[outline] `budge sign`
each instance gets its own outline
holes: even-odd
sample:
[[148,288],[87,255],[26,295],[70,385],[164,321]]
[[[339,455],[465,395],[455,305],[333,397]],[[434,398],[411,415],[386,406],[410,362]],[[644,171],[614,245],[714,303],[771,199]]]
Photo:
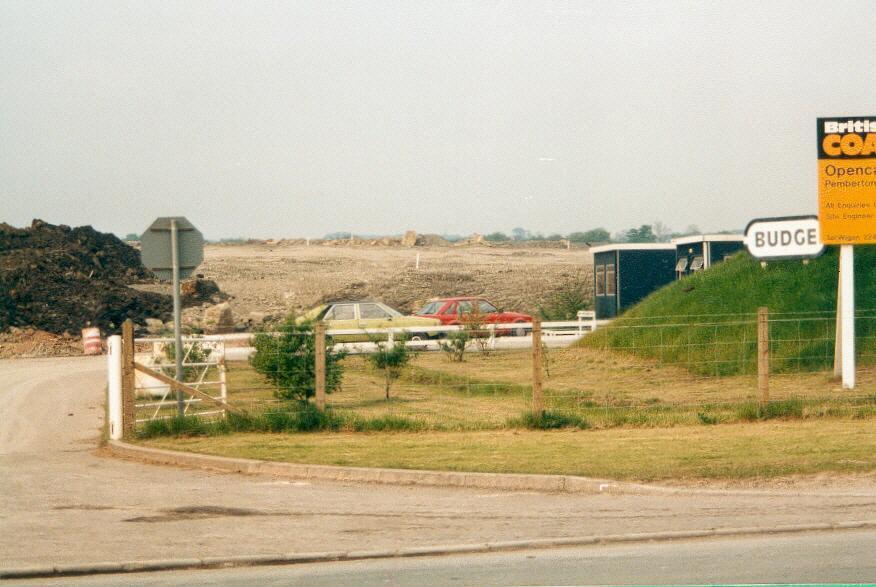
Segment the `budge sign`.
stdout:
[[745,243],[748,250],[754,257],[766,260],[814,258],[824,253],[824,245],[820,239],[818,218],[814,216],[795,216],[789,217],[756,219],[751,221],[745,229]]
[[819,197],[819,216],[822,241],[827,244],[867,244],[876,243],[876,116],[818,118]]

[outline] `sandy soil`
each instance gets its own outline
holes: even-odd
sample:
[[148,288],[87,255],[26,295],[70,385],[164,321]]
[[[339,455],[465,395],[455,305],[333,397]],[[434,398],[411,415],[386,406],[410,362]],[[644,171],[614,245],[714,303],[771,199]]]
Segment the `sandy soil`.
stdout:
[[[477,246],[457,247],[416,247],[297,245],[244,244],[240,245],[208,245],[205,250],[205,261],[197,272],[215,280],[223,291],[235,297],[230,303],[236,316],[244,319],[251,311],[278,314],[309,309],[324,299],[367,298],[380,300],[404,312],[414,311],[423,301],[435,296],[460,295],[483,295],[504,309],[529,312],[534,312],[558,290],[573,285],[590,292],[592,255],[585,249],[506,248]],[[420,259],[420,269],[416,269],[417,254]]]

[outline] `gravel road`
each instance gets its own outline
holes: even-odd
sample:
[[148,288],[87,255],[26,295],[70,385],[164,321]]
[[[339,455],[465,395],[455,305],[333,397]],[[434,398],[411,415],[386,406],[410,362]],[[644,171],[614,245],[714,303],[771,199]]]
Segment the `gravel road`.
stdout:
[[479,490],[312,483],[144,465],[103,456],[98,446],[103,420],[105,357],[0,361],[0,567],[88,562],[389,548],[618,533],[846,521],[876,519],[876,488],[866,483],[849,489],[789,495],[584,496],[560,494],[500,493]]

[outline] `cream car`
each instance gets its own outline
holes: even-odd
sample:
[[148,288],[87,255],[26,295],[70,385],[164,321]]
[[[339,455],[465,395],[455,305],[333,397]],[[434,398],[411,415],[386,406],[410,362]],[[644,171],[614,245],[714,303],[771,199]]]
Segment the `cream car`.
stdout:
[[[320,320],[326,323],[328,330],[358,329],[403,328],[427,327],[440,326],[441,322],[437,319],[412,316],[406,316],[394,309],[382,303],[371,301],[341,301],[325,304],[317,307],[298,318],[299,322],[306,320]],[[343,335],[335,336],[336,340],[343,342],[368,341],[374,337],[364,335]],[[436,336],[432,332],[418,332],[414,329],[406,331],[411,340],[423,340]],[[379,338],[385,338],[384,334]]]

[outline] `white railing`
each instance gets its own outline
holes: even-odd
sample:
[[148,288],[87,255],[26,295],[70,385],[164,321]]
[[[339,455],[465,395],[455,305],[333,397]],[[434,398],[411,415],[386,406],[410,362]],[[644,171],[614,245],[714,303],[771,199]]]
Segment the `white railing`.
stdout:
[[[328,329],[326,335],[332,337],[361,337],[368,340],[353,342],[338,342],[332,348],[354,354],[366,354],[378,350],[378,344],[375,339],[393,341],[404,334],[408,337],[406,345],[423,351],[436,351],[441,349],[441,342],[450,333],[464,330],[465,326],[455,325],[436,326],[411,326],[361,329]],[[567,347],[607,321],[597,321],[593,312],[581,312],[578,320],[541,322],[543,345],[550,347]],[[530,348],[532,323],[485,324],[480,330],[486,333],[488,350]],[[224,355],[227,360],[245,360],[255,351],[249,344],[255,333],[233,333],[229,334],[201,335],[184,339],[208,342],[225,342]],[[173,338],[140,338],[136,343],[152,343],[155,349],[161,343],[173,342]],[[472,345],[472,350],[480,351],[480,345]],[[522,336],[512,336],[519,331],[526,333]],[[238,343],[242,346],[230,346],[226,343]]]

